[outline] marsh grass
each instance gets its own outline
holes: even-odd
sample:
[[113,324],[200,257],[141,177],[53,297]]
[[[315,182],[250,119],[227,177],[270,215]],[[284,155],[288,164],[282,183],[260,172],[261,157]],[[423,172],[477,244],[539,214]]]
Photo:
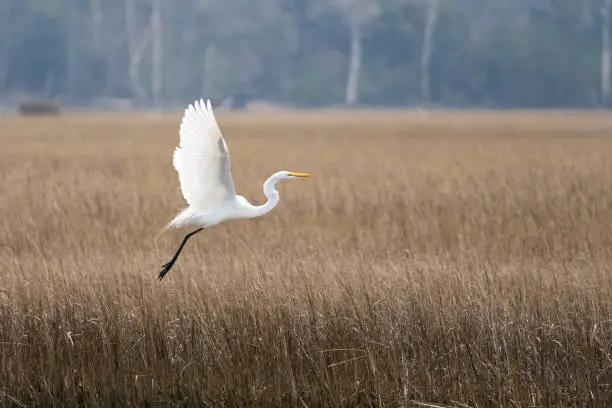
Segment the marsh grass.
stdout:
[[358,115],[218,115],[232,154],[232,169],[237,191],[256,203],[264,200],[260,185],[270,173],[282,169],[314,173],[313,179],[282,183],[280,206],[264,218],[219,225],[194,237],[163,283],[156,280],[160,265],[171,256],[185,231],[171,231],[154,240],[159,229],[184,205],[170,158],[176,142],[177,116],[103,116],[0,119],[0,262],[0,401],[8,406],[413,406],[423,403],[462,406],[604,406],[612,404],[612,281],[610,263],[612,259],[612,118],[603,115],[373,114]]

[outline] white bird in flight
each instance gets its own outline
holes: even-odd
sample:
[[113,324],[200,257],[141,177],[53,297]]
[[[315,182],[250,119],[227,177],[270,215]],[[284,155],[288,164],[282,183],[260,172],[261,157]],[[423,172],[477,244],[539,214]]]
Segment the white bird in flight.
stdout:
[[179,228],[193,225],[200,227],[186,235],[178,249],[169,262],[163,265],[158,279],[162,280],[174,264],[187,241],[190,237],[206,228],[228,220],[242,218],[252,218],[264,215],[271,211],[279,203],[279,194],[274,185],[281,180],[310,177],[311,174],[280,171],[269,177],[263,184],[263,191],[268,200],[265,204],[258,206],[250,204],[244,197],[236,194],[234,188],[230,170],[229,151],[215,117],[209,100],[200,99],[189,105],[185,111],[179,130],[180,144],[174,151],[173,164],[179,176],[181,190],[188,206],[175,217],[165,228]]

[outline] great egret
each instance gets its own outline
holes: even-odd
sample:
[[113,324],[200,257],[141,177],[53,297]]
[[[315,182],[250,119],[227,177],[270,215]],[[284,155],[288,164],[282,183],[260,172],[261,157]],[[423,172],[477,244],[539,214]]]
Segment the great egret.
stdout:
[[280,171],[269,177],[263,184],[263,191],[268,200],[265,204],[258,206],[250,204],[244,197],[236,194],[234,188],[230,171],[229,152],[215,117],[209,100],[200,99],[189,105],[185,111],[179,128],[180,144],[174,151],[173,164],[178,174],[182,193],[188,205],[165,228],[179,228],[193,225],[200,227],[186,234],[178,249],[169,262],[163,265],[158,279],[161,281],[175,263],[188,239],[205,228],[233,219],[259,217],[269,212],[279,203],[279,194],[275,187],[276,183],[284,179],[295,179],[309,177],[311,174]]

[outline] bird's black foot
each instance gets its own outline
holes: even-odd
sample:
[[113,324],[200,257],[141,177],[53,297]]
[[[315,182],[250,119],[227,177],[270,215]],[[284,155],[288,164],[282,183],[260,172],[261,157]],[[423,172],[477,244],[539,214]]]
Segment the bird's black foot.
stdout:
[[162,264],[162,269],[159,274],[158,279],[160,281],[163,279],[166,274],[167,274],[174,264],[174,260],[173,260],[169,262],[163,265]]

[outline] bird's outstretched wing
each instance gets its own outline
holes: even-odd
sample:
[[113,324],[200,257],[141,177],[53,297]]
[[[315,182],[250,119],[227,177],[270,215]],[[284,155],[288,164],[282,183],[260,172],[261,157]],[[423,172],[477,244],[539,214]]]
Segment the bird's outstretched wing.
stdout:
[[223,201],[235,197],[235,192],[230,171],[229,152],[215,117],[209,100],[200,99],[189,105],[185,112],[180,127],[180,144],[175,150],[173,158],[174,167],[178,173],[181,189],[184,197],[188,204],[199,210],[211,209]]

